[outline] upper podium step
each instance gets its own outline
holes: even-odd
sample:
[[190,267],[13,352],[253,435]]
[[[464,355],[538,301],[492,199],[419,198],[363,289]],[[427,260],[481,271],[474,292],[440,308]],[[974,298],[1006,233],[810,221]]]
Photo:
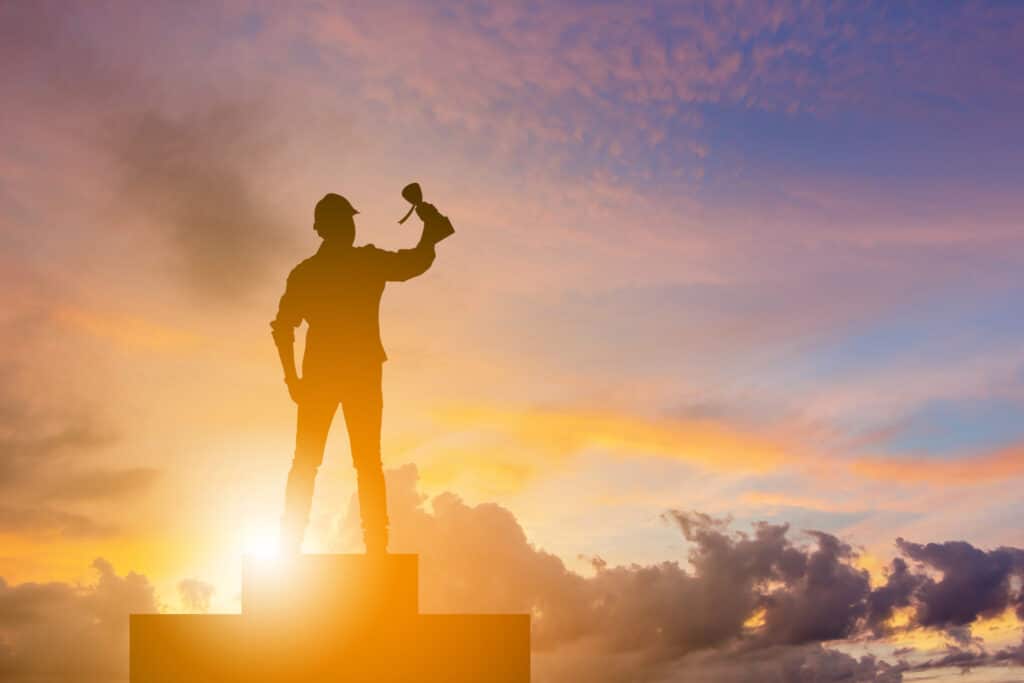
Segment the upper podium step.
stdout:
[[418,556],[410,554],[391,554],[380,556],[352,555],[302,555],[270,561],[246,557],[243,569],[242,592],[242,614],[286,618],[291,615],[307,620],[319,618],[332,622],[340,618],[392,618],[411,617],[418,613]]

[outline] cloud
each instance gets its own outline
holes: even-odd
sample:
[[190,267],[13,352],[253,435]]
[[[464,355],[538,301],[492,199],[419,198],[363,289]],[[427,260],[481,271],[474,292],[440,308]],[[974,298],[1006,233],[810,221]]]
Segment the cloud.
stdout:
[[43,494],[46,498],[68,501],[106,499],[120,499],[147,491],[160,478],[160,472],[156,469],[143,467],[117,469],[103,468],[93,468],[69,473],[49,485]]
[[122,184],[121,205],[134,220],[164,232],[182,277],[198,296],[212,298],[217,304],[235,300],[251,291],[273,271],[274,257],[283,242],[275,216],[274,201],[254,188],[254,170],[269,163],[270,143],[262,127],[266,105],[258,102],[229,102],[221,95],[216,102],[204,104],[196,111],[175,115],[156,108],[131,111],[119,117],[110,128],[107,143],[118,165]]
[[769,593],[764,600],[764,638],[769,642],[784,644],[798,644],[836,640],[852,636],[860,629],[869,595],[869,573],[852,565],[855,555],[852,548],[831,535],[819,532],[812,532],[817,547],[806,555],[803,573],[780,589]]
[[843,652],[816,644],[796,647],[778,646],[745,652],[712,652],[686,658],[672,669],[671,673],[656,680],[660,683],[679,681],[698,683],[805,683],[811,681],[842,681],[852,683],[898,683],[903,680],[903,667],[885,662],[870,655],[855,657]]
[[21,479],[37,472],[48,464],[64,458],[68,452],[87,452],[109,444],[111,439],[91,425],[78,423],[71,423],[49,430],[44,427],[48,420],[40,416],[19,412],[0,413],[0,426],[3,430],[0,440],[0,475],[0,488],[6,488],[15,484]]
[[939,581],[929,576],[922,578],[915,592],[916,622],[922,626],[947,628],[964,626],[984,617],[993,617],[1019,605],[1022,597],[1021,583],[1024,579],[1024,549],[1002,547],[987,552],[963,541],[918,544],[899,538],[896,544],[905,556],[941,574]]
[[158,352],[178,352],[193,349],[200,342],[200,336],[187,331],[155,323],[142,317],[65,306],[56,308],[53,313],[55,320],[73,328],[97,337],[110,340],[122,348],[130,350],[139,349]]
[[871,592],[867,602],[867,625],[877,637],[890,631],[889,622],[893,618],[896,609],[909,607],[913,596],[925,578],[919,574],[913,573],[904,559],[897,557],[892,560],[885,583]]
[[0,532],[25,536],[61,536],[72,538],[108,536],[115,531],[115,526],[95,519],[89,515],[63,508],[68,502],[99,497],[116,497],[142,489],[155,479],[156,473],[151,470],[82,470],[80,463],[99,447],[108,443],[109,438],[90,427],[64,426],[51,433],[31,434],[45,421],[40,416],[9,413],[0,417],[0,449],[0,489],[6,501],[0,507]]
[[177,585],[179,596],[185,609],[191,612],[202,613],[206,613],[209,609],[210,601],[215,590],[212,584],[193,578],[189,578],[180,581]]
[[13,534],[37,538],[57,535],[69,538],[84,538],[108,536],[115,532],[115,527],[97,521],[85,515],[37,505],[25,506],[17,506],[1,505],[0,510],[0,533]]
[[929,659],[921,663],[908,668],[909,670],[922,671],[945,668],[955,668],[964,673],[973,669],[990,666],[1024,666],[1024,643],[1018,646],[1003,648],[991,653],[983,648],[968,649],[957,647],[950,647],[940,656]]
[[[448,485],[471,472],[494,491],[518,490],[554,465],[589,451],[605,451],[621,457],[657,457],[677,460],[715,473],[761,474],[786,467],[812,473],[837,445],[853,452],[865,447],[859,443],[849,444],[840,428],[794,417],[780,418],[774,428],[757,428],[742,424],[743,415],[706,416],[643,416],[613,410],[578,407],[543,407],[489,406],[478,404],[471,406],[453,405],[434,411],[438,423],[470,440],[461,445],[426,453],[423,475],[433,486]],[[839,468],[854,478],[887,482],[962,485],[1000,481],[1024,474],[1024,447],[1016,444],[993,452],[947,460],[853,455],[845,460],[834,460],[828,476]],[[812,497],[752,492],[743,499],[752,505],[789,505],[829,511],[861,511],[864,505]],[[476,446],[487,448],[492,455],[482,464]],[[816,451],[805,444],[814,440]]]
[[100,453],[118,440],[91,419],[65,415],[55,409],[39,411],[26,409],[20,390],[7,386],[0,394],[0,494],[5,500],[0,506],[0,532],[24,536],[80,538],[108,536],[117,532],[118,524],[96,518],[93,514],[75,510],[76,504],[94,501],[120,501],[148,490],[160,477],[158,470],[142,467],[124,468],[97,466],[91,462]]
[[[674,459],[714,471],[767,472],[783,464],[797,461],[801,458],[781,439],[746,431],[716,419],[648,418],[610,411],[569,408],[513,408],[475,405],[450,407],[436,412],[437,419],[449,429],[474,430],[484,424],[486,432],[502,435],[517,446],[512,457],[522,475],[523,453],[536,453],[546,462],[574,457],[588,450],[603,450],[626,456],[656,456]],[[446,454],[440,453],[438,463],[428,467],[444,468]]]
[[[981,550],[962,542],[920,545],[900,540],[897,547],[906,557],[894,557],[884,581],[872,582],[870,572],[858,566],[856,549],[829,533],[810,531],[795,539],[786,524],[756,523],[750,533],[732,530],[728,522],[695,512],[672,511],[665,513],[691,547],[685,562],[615,566],[593,557],[591,576],[569,570],[559,558],[532,545],[512,513],[496,504],[469,505],[449,492],[427,499],[418,491],[416,467],[409,465],[389,473],[389,500],[395,552],[418,552],[421,556],[421,604],[425,611],[527,612],[532,614],[537,680],[650,681],[688,680],[771,681],[837,680],[898,681],[911,664],[848,655],[833,648],[833,644],[881,637],[896,632],[927,631],[962,637],[992,662],[1011,656],[987,651],[972,634],[947,631],[959,619],[937,612],[946,595],[961,594],[974,617],[994,616],[1016,608],[1022,598],[1016,549]],[[339,531],[347,537],[358,534],[358,517],[354,501]],[[915,605],[908,623],[896,625],[895,611]],[[912,665],[928,669],[928,653],[904,653],[921,660]],[[948,584],[932,579],[933,572],[942,572]]]
[[[581,161],[641,182],[685,170],[703,171],[703,156],[712,136],[686,123],[714,119],[706,111],[761,111],[822,116],[848,109],[908,118],[941,102],[951,109],[978,101],[994,103],[1020,99],[1010,64],[1023,14],[1013,8],[982,10],[957,6],[943,12],[909,11],[896,16],[869,5],[807,3],[779,0],[760,3],[706,3],[638,2],[627,5],[575,2],[543,7],[530,2],[482,3],[348,3],[343,11],[321,6],[305,13],[289,12],[289,23],[270,10],[263,15],[279,42],[305,45],[326,65],[343,64],[336,75],[355,81],[355,91],[397,125],[412,127],[425,123],[483,141],[487,148],[514,158],[528,150],[565,169]],[[962,44],[964,32],[973,38],[955,61],[947,54],[951,40]],[[897,51],[879,50],[879,45],[900,45]]]
[[85,586],[62,583],[28,583],[9,585],[0,577],[0,675],[6,681],[37,680],[47,676],[56,681],[79,681],[101,678],[123,678],[127,675],[128,613],[157,612],[154,589],[145,576],[131,572],[120,577],[108,561],[98,558],[92,565],[98,574],[98,582]]
[[[12,118],[26,137],[37,139],[44,153],[60,158],[68,167],[60,180],[67,182],[78,167],[101,177],[110,201],[96,202],[80,178],[61,200],[89,218],[92,243],[112,250],[126,235],[134,237],[131,250],[110,261],[124,279],[163,253],[164,259],[197,296],[214,304],[233,303],[260,285],[276,263],[274,256],[286,240],[275,219],[279,200],[257,187],[263,169],[272,168],[280,140],[269,123],[274,99],[246,94],[246,85],[239,80],[218,80],[215,89],[205,87],[178,57],[165,59],[186,40],[197,55],[214,35],[198,15],[173,27],[189,36],[171,37],[171,14],[180,21],[184,18],[170,3],[154,3],[134,16],[130,26],[115,9],[69,7],[43,2],[17,8],[4,7],[5,63],[18,65],[11,82],[18,96]],[[128,315],[121,320],[71,308],[61,313],[72,322],[136,345],[179,346],[194,341],[187,336]],[[76,133],[70,139],[53,130],[37,128],[41,110],[49,124],[66,119]],[[130,43],[154,59],[124,59]],[[35,170],[30,163],[20,159],[23,177]],[[117,30],[117,40],[106,40],[103,30]],[[52,221],[52,208],[48,203],[41,208]]]
[[894,480],[908,482],[929,482],[944,485],[999,481],[1024,475],[1024,444],[1015,444],[1009,447],[980,455],[948,461],[940,461],[917,458],[859,458],[851,464],[852,471],[859,476],[888,481]]
[[[749,533],[732,529],[729,523],[698,512],[669,511],[665,518],[677,527],[690,548],[685,562],[613,566],[593,557],[588,576],[571,570],[559,558],[533,545],[511,511],[492,503],[469,505],[450,492],[428,499],[419,492],[416,467],[408,465],[388,473],[394,552],[420,552],[421,608],[426,612],[526,612],[533,616],[534,675],[538,682],[580,680],[608,683],[624,680],[664,683],[676,680],[799,683],[814,680],[897,683],[905,673],[956,667],[961,669],[1022,663],[1020,646],[989,650],[960,615],[944,616],[937,609],[956,591],[978,618],[1012,609],[1020,600],[1021,550],[1007,547],[986,552],[962,542],[920,545],[899,539],[897,547],[910,561],[895,557],[885,582],[873,588],[869,572],[857,567],[854,547],[822,531],[793,536],[787,524],[756,523]],[[108,562],[96,560],[99,582],[86,587],[60,583],[9,585],[0,580],[0,671],[11,680],[31,674],[49,674],[56,680],[75,680],[101,673],[114,677],[124,675],[127,613],[157,610],[152,585],[138,573],[118,576]],[[891,632],[894,610],[913,604],[917,609],[902,630],[942,630],[954,643],[939,653],[901,649],[894,663],[870,655],[854,656],[836,647]],[[214,586],[193,578],[177,583],[179,598],[189,611],[206,612]],[[359,522],[354,499],[338,532],[358,535]]]

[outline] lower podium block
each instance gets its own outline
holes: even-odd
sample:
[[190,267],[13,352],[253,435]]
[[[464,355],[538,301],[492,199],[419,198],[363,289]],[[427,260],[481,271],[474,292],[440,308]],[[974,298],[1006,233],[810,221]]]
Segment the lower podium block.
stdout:
[[248,557],[243,567],[242,594],[242,610],[244,614],[261,617],[323,621],[335,620],[342,616],[347,619],[412,616],[418,613],[418,556],[409,554],[391,554],[379,558],[362,555],[303,555],[290,562],[256,561]]
[[246,682],[259,683],[408,682],[417,681],[525,683],[530,679],[530,615],[418,614],[416,556],[398,555],[376,558],[353,554],[349,556],[303,556],[277,568],[245,569],[242,615],[132,615],[130,621],[130,683],[197,683]]

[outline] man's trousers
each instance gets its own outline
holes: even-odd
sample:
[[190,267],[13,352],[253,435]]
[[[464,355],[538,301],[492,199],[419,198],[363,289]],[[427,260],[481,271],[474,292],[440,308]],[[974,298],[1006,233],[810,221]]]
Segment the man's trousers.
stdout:
[[328,381],[313,377],[303,378],[298,406],[296,442],[294,458],[287,482],[282,532],[283,547],[287,551],[297,553],[301,546],[311,507],[316,473],[322,462],[328,433],[339,403],[342,407],[350,441],[353,462],[357,475],[359,504],[366,552],[386,552],[388,524],[385,483],[382,467],[380,440],[382,413],[381,363],[375,363],[367,367],[349,371]]

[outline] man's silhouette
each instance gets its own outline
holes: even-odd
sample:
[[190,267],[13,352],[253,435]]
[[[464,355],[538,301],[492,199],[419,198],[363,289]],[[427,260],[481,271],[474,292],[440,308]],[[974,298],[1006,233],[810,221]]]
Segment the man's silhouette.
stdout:
[[[290,396],[298,405],[296,448],[286,487],[285,511],[282,521],[282,547],[285,552],[299,553],[308,519],[317,471],[322,461],[328,432],[339,402],[343,409],[358,479],[358,493],[365,545],[368,553],[386,553],[388,538],[388,522],[380,443],[382,411],[382,364],[386,359],[379,332],[379,303],[387,281],[404,281],[426,272],[435,259],[435,244],[451,233],[450,223],[429,204],[420,204],[416,209],[425,227],[416,248],[391,252],[368,245],[354,248],[356,211],[345,197],[331,193],[316,203],[313,228],[324,240],[316,254],[299,264],[289,275],[276,318],[271,325]],[[294,355],[294,329],[304,320],[309,322],[301,378],[297,374]]]

